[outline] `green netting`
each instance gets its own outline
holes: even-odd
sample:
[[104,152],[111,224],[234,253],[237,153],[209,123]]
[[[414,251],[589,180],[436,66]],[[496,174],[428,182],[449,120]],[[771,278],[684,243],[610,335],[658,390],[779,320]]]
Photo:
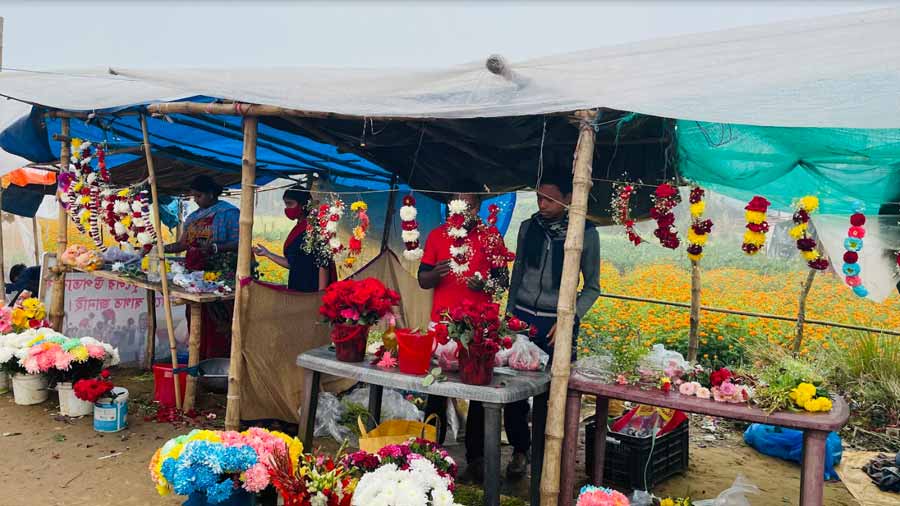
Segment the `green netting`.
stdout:
[[708,123],[680,120],[675,123],[679,157],[679,171],[684,178],[738,199],[747,200],[756,194],[764,196],[771,201],[775,209],[790,211],[796,199],[808,194],[819,195],[822,214],[850,214],[856,201],[864,203],[868,212],[875,214],[884,203],[900,201],[900,129],[874,130],[764,127]]

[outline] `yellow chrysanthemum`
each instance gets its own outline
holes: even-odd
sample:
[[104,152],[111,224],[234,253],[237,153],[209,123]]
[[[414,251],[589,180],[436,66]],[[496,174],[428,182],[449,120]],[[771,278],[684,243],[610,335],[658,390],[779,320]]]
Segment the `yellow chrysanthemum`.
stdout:
[[357,226],[353,228],[353,236],[357,239],[361,241],[365,238],[365,233],[362,228],[363,227]]
[[82,144],[82,140],[78,138],[73,138],[71,141],[71,147],[73,151],[79,151]]
[[690,205],[690,213],[694,218],[698,218],[704,214],[706,202],[701,200],[701,201],[694,203]]
[[160,484],[156,485],[156,489],[157,493],[161,496],[166,496],[170,494],[171,492],[167,485],[163,485]]
[[819,206],[819,199],[815,196],[806,196],[801,198],[799,202],[799,207],[809,213],[815,212]]
[[78,192],[83,189],[84,185],[85,184],[81,181],[77,181],[72,189],[76,192]]
[[688,258],[693,261],[699,261],[703,256],[703,254],[702,253],[698,254],[692,254],[688,253]]
[[747,222],[755,224],[759,224],[766,221],[766,213],[758,211],[745,211],[745,218]]
[[131,216],[125,216],[120,220],[123,226],[127,228],[131,226],[132,219]]
[[698,234],[694,232],[693,228],[689,228],[687,234],[687,238],[688,242],[701,246],[705,245],[708,238],[708,234]]
[[368,209],[367,204],[363,201],[359,201],[353,202],[351,205],[351,210],[352,212],[365,211]]
[[83,345],[79,345],[71,349],[69,352],[73,357],[73,361],[79,363],[84,362],[88,360],[89,356],[87,348]]
[[803,257],[806,261],[812,261],[817,260],[820,256],[819,252],[817,250],[814,250],[810,251],[801,251],[801,253]]
[[301,441],[282,432],[276,431],[272,431],[271,434],[284,441],[289,450],[290,461],[293,463],[298,461],[300,456],[303,452],[303,445]]
[[801,238],[806,234],[808,227],[808,223],[801,223],[791,228],[789,231],[790,236],[794,239],[797,240]]
[[222,441],[221,437],[218,432],[210,430],[198,430],[193,432],[192,432],[186,441],[196,441],[200,440],[209,442],[218,443]]
[[673,499],[669,498],[665,498],[660,501],[660,506],[675,506],[675,503]]
[[758,232],[754,232],[749,230],[744,233],[744,243],[751,244],[759,247],[765,244],[766,238],[765,234]]
[[30,311],[34,311],[38,309],[43,307],[43,303],[39,299],[35,297],[30,297],[22,302],[22,307],[26,310]]
[[832,402],[829,398],[825,397],[818,397],[809,401],[808,401],[804,407],[807,411],[814,412],[829,412],[832,408]]
[[215,272],[205,272],[204,275],[204,281],[210,282],[214,282],[218,280],[219,278],[219,274]]
[[28,322],[28,318],[26,312],[20,308],[16,308],[12,310],[11,320],[13,325],[17,327],[21,327],[26,326]]
[[130,194],[130,190],[128,189],[122,189],[124,190],[120,190],[117,194],[118,197],[128,197]]

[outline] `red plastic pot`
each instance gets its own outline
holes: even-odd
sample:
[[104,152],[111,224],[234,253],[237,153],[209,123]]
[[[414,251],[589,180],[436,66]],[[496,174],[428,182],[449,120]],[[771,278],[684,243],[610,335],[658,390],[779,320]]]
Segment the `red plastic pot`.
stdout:
[[370,326],[362,325],[332,324],[331,339],[335,346],[337,360],[345,362],[360,362],[364,361],[368,334]]
[[[471,344],[469,350],[460,346],[459,351],[459,372],[461,381],[466,384],[473,385],[487,385],[492,382],[493,376],[495,353],[472,349]],[[470,351],[476,352],[470,355]]]
[[428,373],[432,355],[436,347],[436,343],[433,334],[427,333],[423,334],[406,329],[396,329],[395,332],[397,337],[399,369],[403,374],[418,375],[424,375]]

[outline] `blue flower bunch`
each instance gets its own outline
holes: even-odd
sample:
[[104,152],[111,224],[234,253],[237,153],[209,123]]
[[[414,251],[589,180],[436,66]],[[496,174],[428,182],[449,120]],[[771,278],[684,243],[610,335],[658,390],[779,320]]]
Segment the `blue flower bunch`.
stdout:
[[235,486],[231,475],[238,475],[257,463],[257,453],[251,446],[226,447],[220,443],[201,440],[187,442],[178,459],[169,458],[164,461],[161,468],[161,474],[171,485],[175,493],[181,495],[189,495],[195,492],[205,493],[208,503],[217,504],[230,498]]

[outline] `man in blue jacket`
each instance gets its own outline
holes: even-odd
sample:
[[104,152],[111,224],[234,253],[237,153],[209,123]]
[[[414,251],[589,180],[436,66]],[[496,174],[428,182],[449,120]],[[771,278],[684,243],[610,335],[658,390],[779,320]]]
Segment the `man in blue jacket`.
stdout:
[[[572,184],[564,173],[557,177],[543,181],[537,189],[537,200],[539,211],[520,225],[516,249],[516,259],[511,277],[507,311],[538,329],[533,342],[552,357],[557,329],[557,306],[562,275],[564,244],[568,226],[568,207],[571,202]],[[585,228],[583,250],[580,263],[580,273],[583,278],[583,287],[577,298],[571,353],[572,360],[576,359],[575,345],[580,320],[593,305],[600,293],[599,281],[600,257],[599,233],[589,221]],[[504,422],[508,439],[515,450],[507,471],[510,476],[523,475],[526,471],[531,440],[528,425],[529,403],[525,399],[504,408]],[[531,422],[543,424],[544,420]]]
[[27,267],[23,264],[17,264],[11,267],[9,274],[10,283],[6,283],[5,289],[5,293],[10,294],[16,294],[26,288],[31,293],[35,298],[38,294],[40,278],[40,266]]

